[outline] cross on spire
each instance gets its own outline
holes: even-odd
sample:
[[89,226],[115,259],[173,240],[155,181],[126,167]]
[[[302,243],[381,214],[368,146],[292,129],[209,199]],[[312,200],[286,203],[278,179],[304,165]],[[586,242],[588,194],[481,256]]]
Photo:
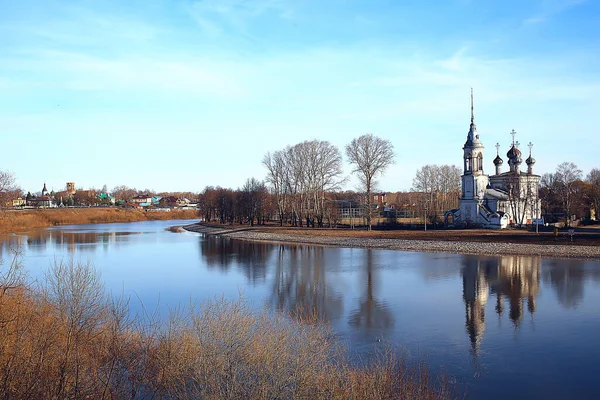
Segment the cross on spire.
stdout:
[[528,143],[529,151],[529,156],[531,156],[531,155],[533,144],[534,143],[530,142]]
[[518,141],[517,140],[514,144],[514,146],[518,149],[520,145],[520,142]]
[[510,133],[512,136],[512,144],[514,147],[515,143],[515,136],[517,133],[513,128]]
[[474,121],[474,111],[473,102],[474,104],[473,97],[473,88],[471,88],[471,123],[475,122]]
[[497,142],[495,146],[497,150],[497,156],[499,156],[499,148],[501,147],[499,143]]

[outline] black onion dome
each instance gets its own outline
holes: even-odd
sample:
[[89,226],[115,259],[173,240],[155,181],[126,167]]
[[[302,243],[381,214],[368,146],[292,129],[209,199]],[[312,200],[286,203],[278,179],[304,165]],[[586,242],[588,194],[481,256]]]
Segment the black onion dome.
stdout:
[[531,155],[527,158],[526,163],[527,165],[531,165],[535,164],[536,161]]
[[494,165],[502,165],[503,163],[503,159],[498,156],[500,155],[497,155],[495,159],[493,161]]
[[507,157],[510,159],[522,158],[521,157],[521,152],[513,145],[507,153]]

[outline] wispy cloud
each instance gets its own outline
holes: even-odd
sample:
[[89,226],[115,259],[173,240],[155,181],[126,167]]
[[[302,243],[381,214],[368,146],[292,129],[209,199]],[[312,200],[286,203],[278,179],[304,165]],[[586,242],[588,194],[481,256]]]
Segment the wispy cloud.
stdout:
[[535,14],[523,20],[523,25],[533,25],[543,23],[556,16],[572,8],[587,2],[587,0],[543,0],[539,6],[539,11]]
[[283,0],[200,0],[184,6],[187,12],[206,34],[215,37],[227,32],[235,31],[234,32],[249,35],[249,25],[253,20],[266,14],[271,14],[282,19],[291,19],[294,15],[294,9],[291,2]]

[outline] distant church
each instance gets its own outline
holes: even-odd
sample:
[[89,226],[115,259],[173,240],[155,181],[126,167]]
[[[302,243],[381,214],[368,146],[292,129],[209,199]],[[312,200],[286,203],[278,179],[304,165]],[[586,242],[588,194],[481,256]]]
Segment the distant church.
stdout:
[[462,177],[462,195],[459,209],[449,210],[445,215],[446,225],[450,227],[479,227],[499,229],[505,228],[509,225],[515,225],[519,226],[539,222],[540,214],[540,203],[538,195],[540,176],[532,173],[535,160],[531,155],[531,149],[533,145],[529,142],[529,157],[524,161],[527,165],[527,172],[521,171],[522,158],[519,143],[514,141],[515,131],[510,132],[513,137],[511,146],[507,154],[509,170],[505,172],[500,172],[504,161],[499,155],[500,144],[496,144],[497,155],[493,162],[495,166],[495,175],[489,176],[483,172],[483,151],[484,147],[481,141],[474,122],[473,99],[473,93],[471,89],[471,124],[463,150],[464,171]]

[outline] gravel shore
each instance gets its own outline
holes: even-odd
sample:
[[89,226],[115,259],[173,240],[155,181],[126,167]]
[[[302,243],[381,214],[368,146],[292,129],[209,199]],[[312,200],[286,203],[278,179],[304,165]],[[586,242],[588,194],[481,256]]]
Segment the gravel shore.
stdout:
[[532,255],[550,258],[574,258],[600,261],[600,246],[545,245],[489,242],[465,242],[426,240],[384,239],[353,238],[330,236],[313,236],[260,232],[254,231],[250,228],[234,229],[223,229],[194,224],[182,227],[188,231],[212,235],[218,235],[240,240],[246,240],[259,242],[304,244],[353,248],[364,248],[421,252],[428,252],[492,255]]

